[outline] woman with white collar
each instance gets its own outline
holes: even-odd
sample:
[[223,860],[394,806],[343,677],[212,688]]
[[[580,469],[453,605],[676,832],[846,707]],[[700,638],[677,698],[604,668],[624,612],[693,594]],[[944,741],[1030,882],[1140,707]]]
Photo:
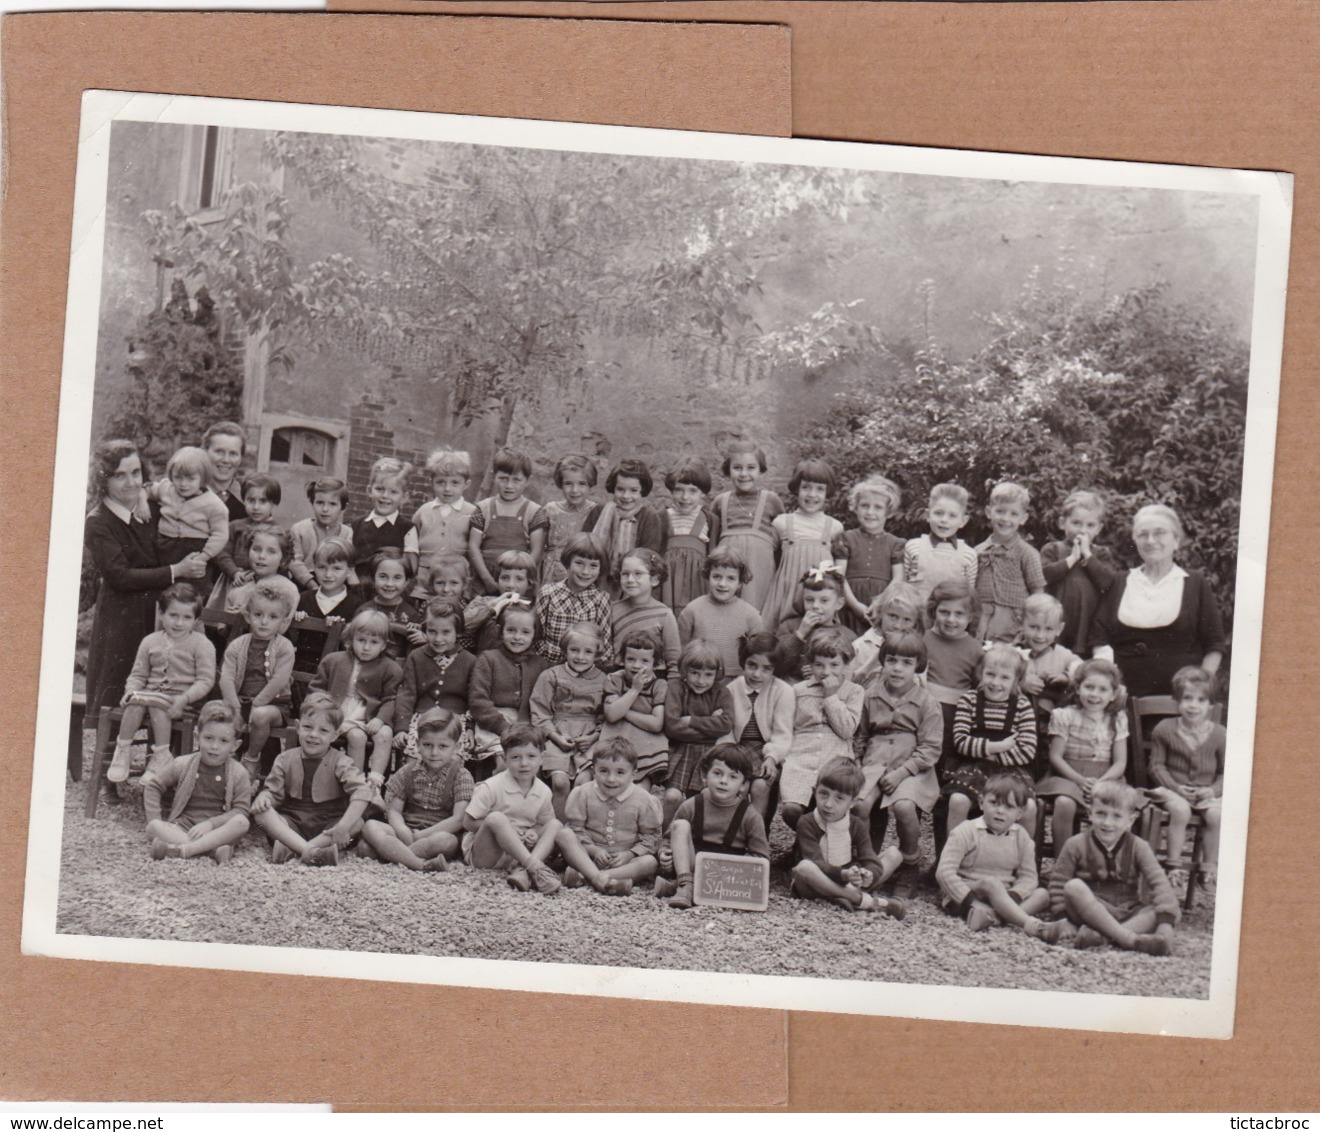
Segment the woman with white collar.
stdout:
[[1142,507],[1133,518],[1132,537],[1143,563],[1117,579],[1103,597],[1092,625],[1090,644],[1094,656],[1117,663],[1130,696],[1169,695],[1173,674],[1185,666],[1199,666],[1214,675],[1220,665],[1225,644],[1222,620],[1212,589],[1204,576],[1176,565],[1174,558],[1186,539],[1181,522],[1175,510],[1159,504]]

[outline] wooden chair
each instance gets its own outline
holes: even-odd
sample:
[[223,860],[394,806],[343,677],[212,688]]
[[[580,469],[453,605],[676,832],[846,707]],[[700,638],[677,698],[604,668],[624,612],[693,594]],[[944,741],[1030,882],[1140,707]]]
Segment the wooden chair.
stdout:
[[[95,817],[101,792],[104,768],[113,751],[124,713],[124,708],[119,706],[102,706],[98,717],[96,738],[85,803],[85,816],[89,818]],[[171,749],[176,756],[189,753],[193,750],[194,734],[196,719],[194,714],[187,714],[171,723]],[[144,719],[144,725],[149,729],[149,724]]]
[[[1158,721],[1179,715],[1176,699],[1166,696],[1133,697],[1129,700],[1130,732],[1130,757],[1129,771],[1133,785],[1143,791],[1151,786],[1149,771],[1152,732]],[[1200,814],[1194,811],[1188,828],[1192,836],[1184,846],[1184,859],[1187,863],[1188,882],[1183,908],[1188,911],[1193,907],[1196,887],[1201,881],[1204,866],[1203,859],[1204,824]],[[1147,802],[1139,819],[1140,834],[1161,857],[1161,839],[1167,832],[1167,814],[1163,808],[1152,800]],[[1211,720],[1217,723],[1222,721],[1222,705],[1215,704],[1211,712]]]
[[232,613],[217,609],[204,608],[201,619],[204,633],[216,648],[217,673],[223,660],[224,653],[230,641],[246,631],[246,620],[241,613]]

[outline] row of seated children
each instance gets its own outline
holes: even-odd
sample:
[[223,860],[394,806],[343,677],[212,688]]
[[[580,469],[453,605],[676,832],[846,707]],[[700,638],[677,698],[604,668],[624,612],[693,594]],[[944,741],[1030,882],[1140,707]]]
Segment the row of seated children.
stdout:
[[[718,743],[702,758],[703,788],[686,801],[665,831],[657,801],[634,782],[637,753],[623,737],[602,742],[593,750],[593,778],[573,789],[564,820],[555,815],[549,789],[538,777],[545,742],[539,728],[517,723],[506,734],[504,770],[475,784],[460,755],[462,718],[440,707],[425,714],[417,726],[417,757],[391,778],[381,816],[368,817],[372,788],[351,758],[331,746],[344,717],[330,696],[314,693],[302,705],[297,746],[281,753],[255,800],[247,770],[232,756],[240,744],[237,715],[225,702],[209,702],[200,713],[198,753],[175,760],[145,786],[146,833],[155,859],[207,856],[222,864],[254,821],[271,839],[273,864],[297,858],[309,865],[331,865],[359,837],[359,854],[424,872],[445,871],[457,857],[473,868],[503,870],[511,887],[551,895],[567,884],[621,897],[655,876],[654,892],[677,908],[692,907],[695,854],[705,851],[769,856],[764,824],[746,798],[752,755],[740,744]],[[945,910],[964,916],[974,932],[1004,922],[1051,944],[1069,940],[1081,948],[1109,940],[1128,949],[1168,955],[1178,906],[1149,845],[1129,833],[1136,813],[1136,791],[1113,780],[1095,788],[1092,833],[1073,836],[1062,850],[1047,893],[1038,883],[1030,840],[1020,824],[1031,787],[1016,775],[997,773],[985,783],[982,818],[959,827],[942,853],[938,872]],[[815,808],[800,821],[790,891],[801,898],[830,900],[850,910],[905,917],[905,903],[878,891],[896,866],[894,849],[876,855],[865,823],[853,810],[865,784],[858,764],[840,757],[823,765],[814,784]]]
[[[626,591],[603,630],[581,622],[575,654],[549,670],[540,702],[532,708],[543,665],[529,671],[542,603],[533,608],[513,594],[494,618],[501,642],[475,660],[459,646],[465,622],[455,605],[438,600],[408,635],[421,646],[408,655],[403,671],[387,655],[390,637],[373,602],[358,613],[375,616],[346,635],[347,652],[326,659],[316,680],[350,708],[344,738],[361,766],[370,740],[372,785],[379,788],[389,767],[391,747],[408,751],[411,720],[433,703],[473,714],[480,726],[477,749],[497,753],[499,731],[520,716],[552,725],[553,752],[546,767],[560,812],[572,785],[586,774],[587,753],[600,735],[602,714],[622,713],[616,723],[642,742],[646,776],[671,813],[695,787],[694,770],[706,745],[726,734],[763,740],[752,799],[766,820],[779,765],[788,764],[781,789],[790,826],[808,805],[814,771],[828,758],[851,748],[860,718],[862,683],[841,678],[855,657],[837,618],[843,599],[838,571],[818,568],[803,581],[805,612],[797,628],[747,651],[734,641],[735,664],[746,671],[725,688],[728,642],[691,638],[676,681],[659,682],[674,649],[641,643],[619,652],[623,668],[608,695],[598,661],[607,664],[609,627],[621,625],[664,642],[673,615],[649,595],[665,567],[653,552],[636,551],[625,562]],[[1024,629],[1031,644],[1023,672],[1007,671],[1019,658],[1005,651],[993,665],[967,630],[977,613],[976,598],[963,583],[939,584],[926,608],[935,626],[919,641],[930,659],[926,691],[939,698],[942,722],[936,756],[910,753],[916,729],[866,723],[857,742],[874,740],[868,781],[865,808],[894,811],[909,888],[916,863],[917,812],[944,800],[952,828],[973,813],[985,768],[975,766],[983,742],[989,763],[1030,767],[1035,758],[1034,722],[1019,688],[1038,692],[1061,679],[1059,655],[1065,672],[1079,662],[1056,642],[1062,628],[1057,601],[1033,596]],[[252,591],[259,615],[227,651],[220,691],[248,719],[251,772],[272,728],[283,724],[288,708],[289,647],[279,635],[289,597],[271,593],[276,578]],[[730,552],[715,551],[706,562],[710,594],[679,620],[679,641],[698,630],[716,639],[721,628],[705,611],[741,603],[736,594],[745,566]],[[900,583],[873,604],[874,634],[915,628],[921,615]],[[752,712],[759,672],[781,673],[800,660],[810,677],[796,684],[792,709],[781,691]],[[583,534],[563,553],[570,576],[587,583],[602,569],[598,544]],[[1076,784],[1059,772],[1056,842],[1062,844],[1076,814]],[[378,588],[402,599],[405,571],[399,558],[378,554]],[[1114,734],[1107,774],[1122,775],[1123,734]],[[574,591],[566,581],[547,588],[542,597],[581,598],[591,586]],[[128,721],[110,775],[127,775]],[[877,683],[883,695],[903,695],[903,682],[891,674]],[[1117,702],[1117,673],[1109,672],[1108,703]],[[912,654],[907,664],[924,673],[926,658]],[[858,666],[876,676],[877,653]],[[1122,727],[1122,715],[1114,708],[1108,729]],[[944,755],[938,790],[931,769]],[[961,735],[955,711],[962,702],[965,717]],[[976,681],[987,698],[967,697]],[[792,738],[786,742],[784,719],[793,718]],[[906,772],[886,769],[906,759]],[[891,707],[868,703],[871,714]]]

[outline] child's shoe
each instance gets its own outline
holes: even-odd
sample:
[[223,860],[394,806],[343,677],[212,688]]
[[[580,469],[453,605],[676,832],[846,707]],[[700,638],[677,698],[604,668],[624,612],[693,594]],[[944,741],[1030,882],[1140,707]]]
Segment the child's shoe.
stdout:
[[1199,886],[1203,895],[1208,898],[1213,899],[1216,893],[1217,883],[1217,872],[1213,869],[1206,869],[1200,874],[1199,881]]
[[531,880],[539,892],[545,895],[552,895],[558,892],[562,886],[562,881],[557,874],[542,862],[534,862],[527,870]]
[[657,898],[667,899],[674,896],[678,890],[678,886],[676,882],[662,877],[656,877],[653,889],[653,895]]
[[157,861],[162,860],[169,856],[169,843],[160,838],[153,838],[150,848],[152,858]]
[[1024,933],[1052,945],[1058,943],[1067,936],[1071,927],[1068,921],[1062,920],[1046,922],[1033,918],[1024,927]]
[[251,781],[253,794],[254,798],[261,781],[260,764],[260,758],[243,757],[241,760],[241,765],[248,773]]
[[1189,875],[1186,869],[1174,866],[1167,869],[1167,878],[1176,895],[1181,899],[1185,897],[1189,880]]
[[972,906],[967,915],[967,925],[972,932],[982,932],[1000,924],[1000,919],[992,909],[984,905],[977,903]]
[[585,883],[585,879],[582,874],[572,867],[568,867],[565,872],[563,879],[563,887],[570,889],[582,888]]
[[271,853],[271,863],[277,865],[283,865],[292,859],[294,855],[293,850],[280,841],[276,841],[272,844]]
[[892,881],[891,890],[894,896],[902,900],[912,899],[917,893],[920,883],[920,871],[918,861],[902,863],[892,875]]
[[154,782],[157,775],[171,764],[173,756],[168,746],[152,748],[150,758],[139,783],[144,787]]
[[231,861],[234,854],[234,850],[232,845],[223,845],[218,847],[212,852],[211,856],[216,865],[224,865]]
[[907,910],[906,902],[896,897],[884,897],[869,893],[864,895],[861,903],[856,906],[856,910],[883,914],[900,921],[905,918]]
[[1073,940],[1073,949],[1088,949],[1103,946],[1107,941],[1106,937],[1101,933],[1088,925],[1082,925]]
[[303,857],[304,863],[313,866],[337,866],[339,862],[339,853],[337,844],[332,843],[328,845],[311,848]]
[[626,896],[631,893],[633,886],[633,880],[625,878],[608,878],[599,886],[598,891],[605,895],[616,896]]
[[1133,941],[1132,949],[1147,954],[1159,956],[1168,956],[1171,952],[1170,941],[1166,935],[1157,933],[1138,934]]
[[106,775],[107,781],[114,783],[122,783],[128,779],[132,760],[132,750],[130,744],[126,742],[117,742],[111,762]]
[[436,872],[446,872],[449,864],[443,854],[438,855],[425,861],[421,871]]
[[532,882],[528,871],[520,866],[510,870],[507,877],[507,882],[510,887],[518,891],[527,892],[531,890]]
[[675,892],[668,900],[669,907],[687,909],[694,906],[694,898],[693,883],[691,877],[680,878],[677,883]]

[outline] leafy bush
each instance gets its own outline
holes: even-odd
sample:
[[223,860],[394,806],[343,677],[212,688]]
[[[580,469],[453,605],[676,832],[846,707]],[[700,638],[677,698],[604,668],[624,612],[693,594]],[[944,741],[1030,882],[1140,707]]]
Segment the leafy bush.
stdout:
[[962,484],[973,496],[972,517],[963,535],[977,542],[989,533],[982,506],[993,484],[1006,478],[1022,483],[1032,494],[1032,513],[1024,533],[1038,545],[1058,536],[1059,507],[1069,492],[1083,487],[1099,491],[1109,504],[1103,540],[1134,565],[1138,561],[1129,536],[1132,515],[1143,504],[1161,502],[1177,510],[1189,536],[1179,561],[1206,572],[1230,626],[1235,581],[1248,373],[1248,347],[1233,332],[1202,312],[1171,303],[1163,286],[1133,290],[1103,304],[1084,304],[1069,293],[1048,299],[1030,286],[1014,312],[990,319],[994,334],[987,346],[966,361],[952,362],[933,341],[907,353],[909,361],[894,372],[893,361],[903,351],[886,351],[885,378],[853,384],[834,409],[798,440],[798,454],[829,458],[845,488],[832,507],[840,518],[846,517],[846,485],[879,470],[902,486],[905,505],[889,526],[908,537],[924,531],[923,513],[931,485],[946,481]]

